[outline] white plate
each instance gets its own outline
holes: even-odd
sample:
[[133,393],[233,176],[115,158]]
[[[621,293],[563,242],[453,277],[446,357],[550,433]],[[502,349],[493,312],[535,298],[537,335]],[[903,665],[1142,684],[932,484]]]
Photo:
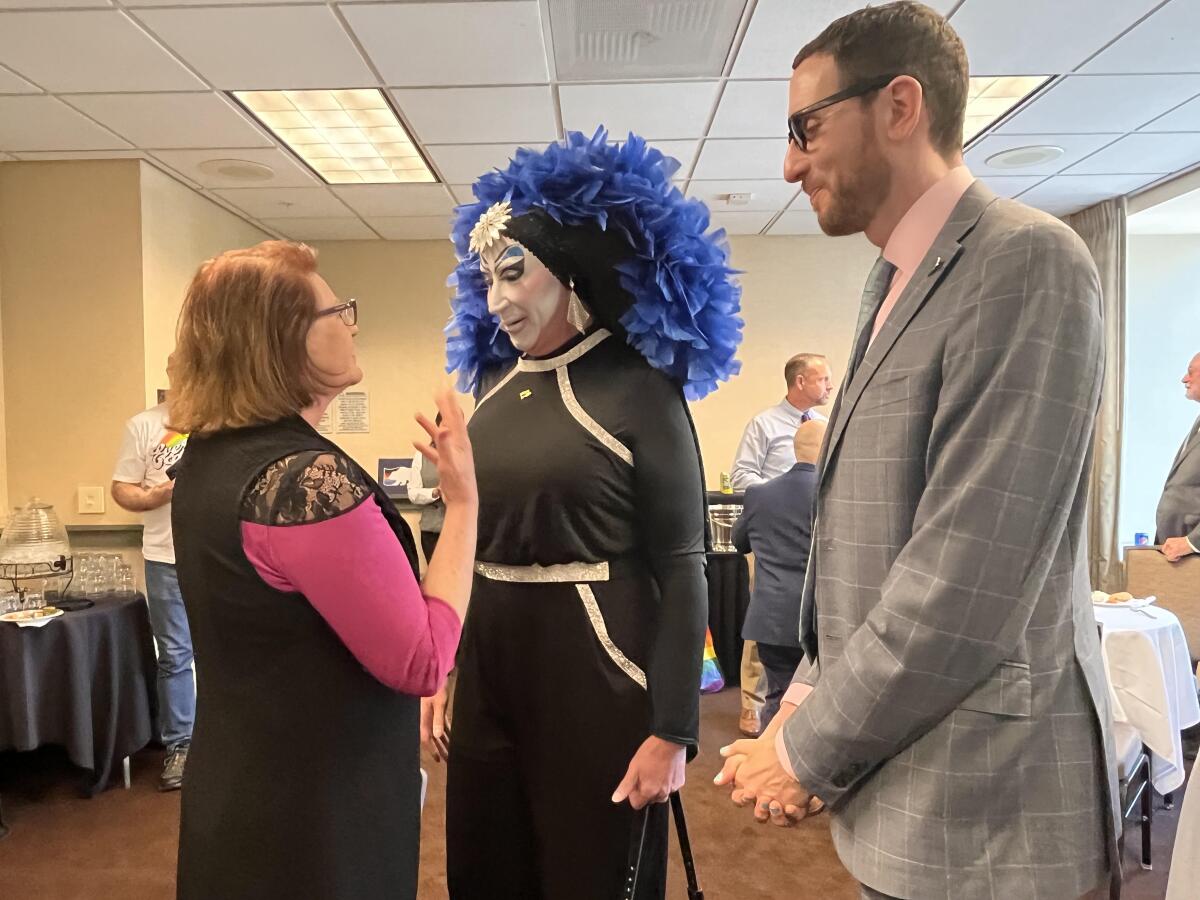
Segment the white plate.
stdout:
[[55,607],[46,607],[38,610],[22,610],[14,611],[0,615],[0,622],[8,622],[16,624],[21,627],[41,627],[53,619],[63,615],[64,611]]
[[1138,609],[1156,603],[1156,596],[1152,595],[1145,598],[1137,598],[1116,602],[1110,602],[1108,598],[1112,596],[1099,591],[1093,591],[1092,600],[1094,606],[1105,608],[1121,608]]

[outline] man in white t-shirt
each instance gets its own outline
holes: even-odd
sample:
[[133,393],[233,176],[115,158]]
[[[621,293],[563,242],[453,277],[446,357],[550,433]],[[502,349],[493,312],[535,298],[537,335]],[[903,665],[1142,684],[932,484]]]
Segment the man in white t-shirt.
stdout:
[[160,791],[180,789],[195,716],[195,688],[192,670],[193,652],[189,626],[176,575],[170,508],[174,483],[167,472],[182,456],[188,438],[167,427],[167,406],[164,402],[129,419],[111,484],[112,497],[123,509],[143,513],[143,554],[145,559],[146,591],[151,625],[157,647],[157,676],[161,738],[168,752],[159,784]]

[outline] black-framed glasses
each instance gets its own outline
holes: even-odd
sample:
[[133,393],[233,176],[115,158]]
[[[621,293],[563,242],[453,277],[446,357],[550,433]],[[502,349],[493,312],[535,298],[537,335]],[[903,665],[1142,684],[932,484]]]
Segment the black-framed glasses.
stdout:
[[873,79],[852,86],[829,96],[794,113],[788,117],[788,140],[794,142],[805,152],[808,148],[808,137],[805,130],[805,120],[814,113],[847,100],[863,96],[886,86],[899,75],[893,74],[879,76]]
[[356,325],[357,321],[357,303],[356,299],[351,299],[346,302],[317,312],[317,318],[325,316],[338,315],[342,322],[349,327]]

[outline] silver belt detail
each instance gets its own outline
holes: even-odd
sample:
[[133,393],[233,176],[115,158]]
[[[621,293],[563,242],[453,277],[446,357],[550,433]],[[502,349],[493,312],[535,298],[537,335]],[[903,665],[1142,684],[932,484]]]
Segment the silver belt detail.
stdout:
[[590,563],[576,562],[543,566],[535,564],[530,566],[517,566],[476,561],[474,570],[477,574],[494,581],[521,583],[568,583],[609,581],[609,562]]

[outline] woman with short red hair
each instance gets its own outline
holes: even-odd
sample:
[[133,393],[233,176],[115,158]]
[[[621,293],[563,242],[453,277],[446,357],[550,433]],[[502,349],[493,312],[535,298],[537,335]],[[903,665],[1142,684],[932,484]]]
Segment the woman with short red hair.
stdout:
[[191,435],[174,490],[173,522],[179,579],[193,634],[198,672],[198,711],[183,792],[177,895],[185,900],[300,898],[411,898],[416,896],[420,797],[418,697],[436,693],[452,665],[470,589],[478,504],[472,456],[462,411],[448,391],[438,398],[441,426],[417,416],[432,444],[417,445],[437,466],[446,514],[442,538],[421,584],[412,534],[376,481],[315,427],[332,398],[363,378],[355,356],[357,301],[340,301],[316,270],[316,253],[304,245],[275,241],[223,254],[202,265],[188,291],[179,322],[170,413],[172,424]]

